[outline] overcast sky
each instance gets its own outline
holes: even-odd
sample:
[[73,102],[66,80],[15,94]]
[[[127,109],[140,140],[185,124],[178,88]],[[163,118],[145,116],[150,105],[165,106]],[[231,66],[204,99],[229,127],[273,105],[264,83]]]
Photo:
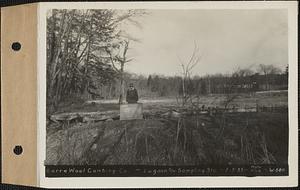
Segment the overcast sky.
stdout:
[[124,30],[132,36],[141,40],[141,43],[130,42],[129,56],[135,59],[127,65],[126,71],[147,75],[152,74],[160,74],[170,76],[181,73],[178,59],[179,56],[182,60],[187,60],[193,51],[194,45],[194,41],[198,44],[202,57],[201,61],[195,68],[193,73],[200,75],[220,73],[230,73],[237,68],[247,68],[251,67],[254,71],[258,64],[272,64],[284,69],[288,62],[287,12],[283,10],[148,10],[149,14],[138,19],[143,28],[130,25],[124,26]]

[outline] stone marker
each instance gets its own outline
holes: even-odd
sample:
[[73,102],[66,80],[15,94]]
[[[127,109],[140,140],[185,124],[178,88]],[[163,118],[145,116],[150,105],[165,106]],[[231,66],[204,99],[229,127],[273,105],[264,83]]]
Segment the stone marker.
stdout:
[[141,103],[136,103],[134,104],[121,104],[120,107],[120,120],[130,120],[139,119],[143,119],[143,104]]

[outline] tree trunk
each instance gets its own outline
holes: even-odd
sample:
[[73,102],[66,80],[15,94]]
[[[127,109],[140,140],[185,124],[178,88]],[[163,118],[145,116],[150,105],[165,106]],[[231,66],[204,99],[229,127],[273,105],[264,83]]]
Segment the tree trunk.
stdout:
[[110,83],[109,90],[108,99],[111,99],[112,95],[111,96],[112,90],[112,83]]
[[125,93],[124,78],[124,63],[121,63],[121,67],[120,72],[121,70],[120,75],[120,91],[119,104],[123,104],[124,102]]
[[186,102],[186,96],[185,83],[185,77],[183,77],[182,80],[182,92],[183,90],[182,95],[183,98],[182,99],[182,106],[184,106]]
[[206,94],[211,94],[211,87],[210,78],[208,76],[208,91],[207,89],[208,93]]
[[[63,37],[64,37],[66,30],[65,21],[66,11],[65,11],[62,17],[61,21],[59,34],[57,40],[56,49],[55,47],[56,51],[53,56],[54,56],[52,59],[50,72],[50,84],[49,93],[50,97],[54,97],[58,95],[56,95],[57,89],[55,89],[59,87],[56,86],[56,80],[58,75],[58,71],[56,70],[60,69],[56,67],[58,67],[59,58],[62,50],[61,42]],[[56,13],[55,11],[51,13],[53,14],[53,18],[55,18]],[[57,103],[57,96],[54,101]],[[55,22],[56,22],[55,20],[53,26],[55,26]]]

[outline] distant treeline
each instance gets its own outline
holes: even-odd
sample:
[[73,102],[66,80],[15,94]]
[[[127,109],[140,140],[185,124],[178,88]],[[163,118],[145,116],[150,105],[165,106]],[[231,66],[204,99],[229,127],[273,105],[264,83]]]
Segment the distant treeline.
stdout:
[[[227,75],[219,74],[202,76],[204,77],[196,76],[192,77],[185,82],[187,84],[186,89],[187,93],[191,95],[221,94],[236,93],[243,93],[259,91],[276,90],[284,90],[288,89],[288,72],[280,73],[262,74],[256,73],[248,75],[241,74],[241,72],[237,72],[232,75]],[[153,75],[145,76],[126,73],[125,81],[126,87],[132,82],[138,90],[140,97],[172,97],[182,95],[182,77],[176,76],[169,77],[160,75]],[[90,86],[90,95],[86,98],[99,99],[97,98],[109,99],[118,97],[118,80],[113,80],[108,85]]]

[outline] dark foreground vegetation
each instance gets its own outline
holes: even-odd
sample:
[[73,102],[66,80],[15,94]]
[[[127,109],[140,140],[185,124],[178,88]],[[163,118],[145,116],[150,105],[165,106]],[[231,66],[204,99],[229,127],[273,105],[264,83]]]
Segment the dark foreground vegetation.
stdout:
[[153,115],[148,115],[148,119],[128,121],[112,120],[103,122],[87,123],[82,123],[78,122],[70,125],[68,128],[53,130],[48,130],[47,141],[47,164],[50,165],[95,165],[113,165],[132,164],[137,165],[141,164],[152,165],[188,165],[211,164],[221,165],[234,164],[287,164],[288,148],[288,117],[287,113],[258,113],[233,113],[209,115],[174,115],[170,114],[166,115],[161,114]]

